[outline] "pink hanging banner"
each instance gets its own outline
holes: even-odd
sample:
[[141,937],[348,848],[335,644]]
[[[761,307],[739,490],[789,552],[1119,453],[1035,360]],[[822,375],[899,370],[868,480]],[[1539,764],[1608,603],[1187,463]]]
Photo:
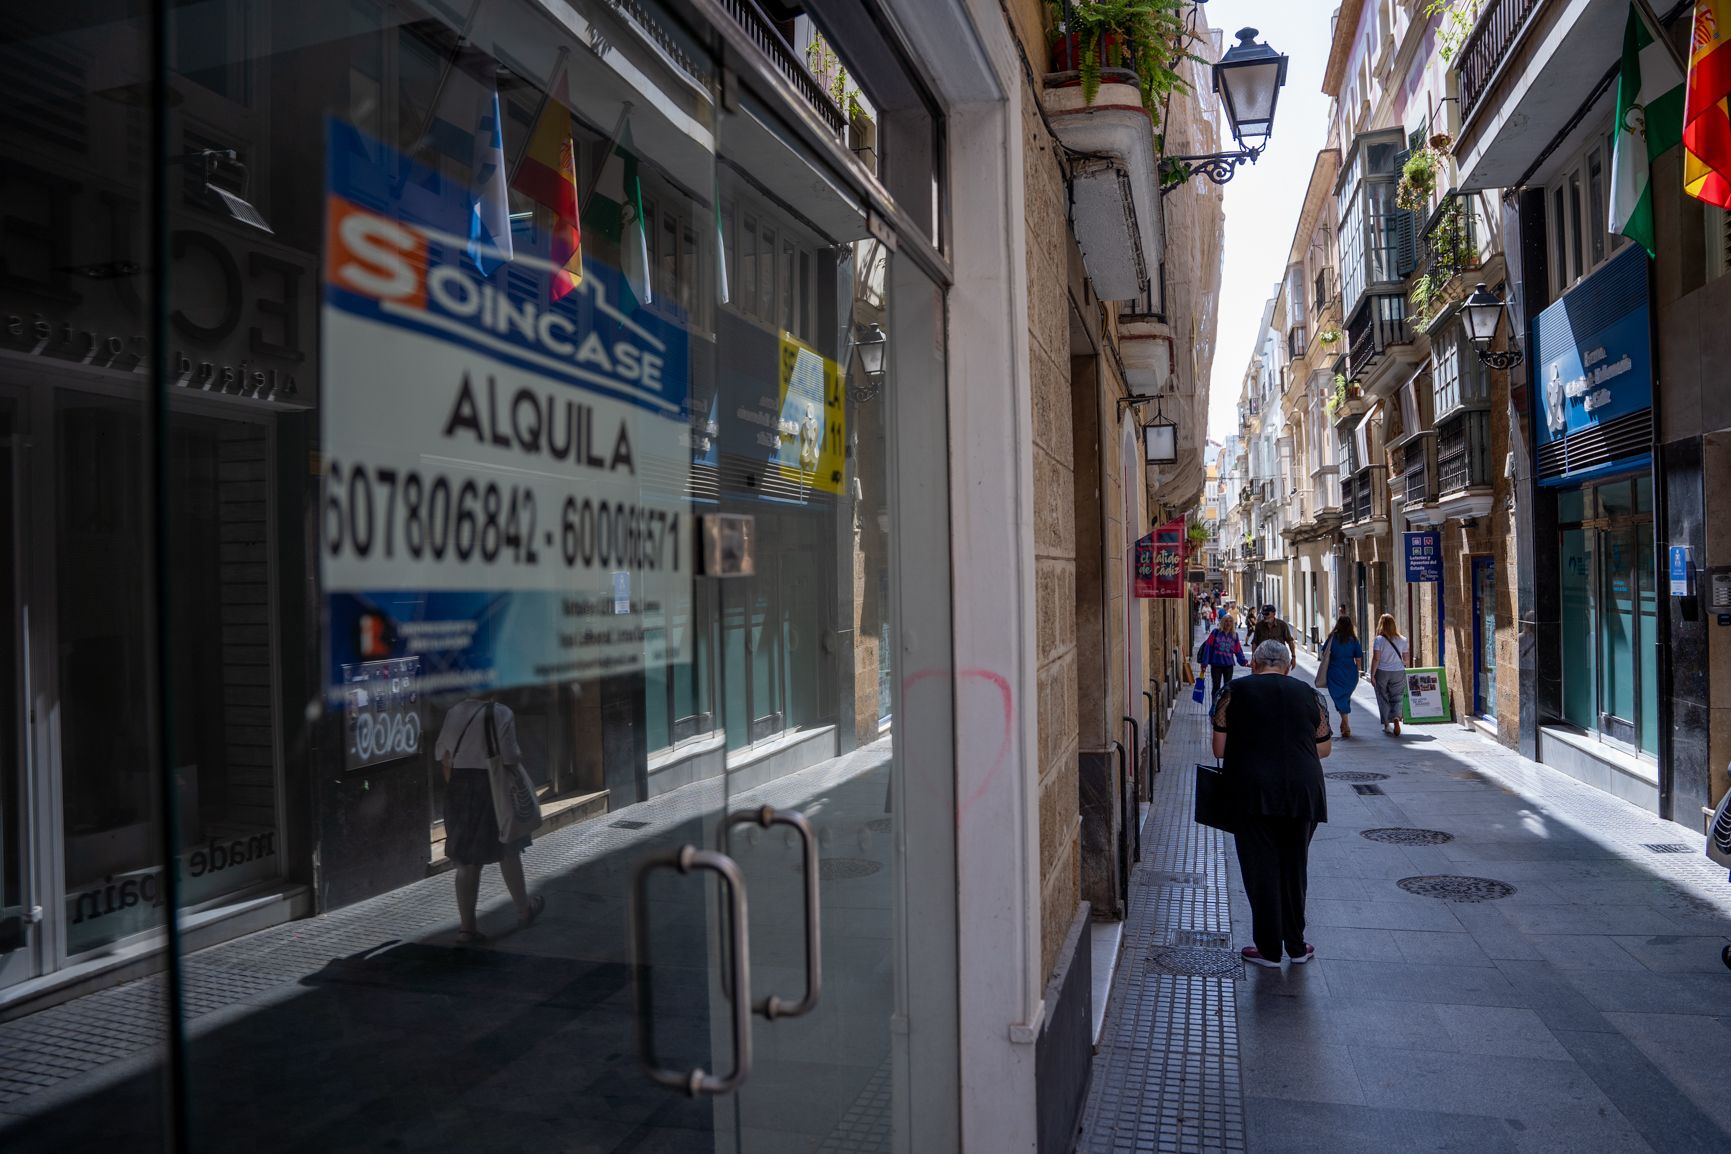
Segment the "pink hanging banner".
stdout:
[[1151,533],[1138,539],[1134,545],[1133,586],[1134,597],[1138,599],[1148,599],[1160,596],[1156,579],[1156,554],[1155,535]]
[[1153,590],[1148,596],[1165,599],[1184,598],[1184,568],[1188,550],[1186,524],[1184,518],[1178,518],[1157,527],[1153,534],[1152,584]]

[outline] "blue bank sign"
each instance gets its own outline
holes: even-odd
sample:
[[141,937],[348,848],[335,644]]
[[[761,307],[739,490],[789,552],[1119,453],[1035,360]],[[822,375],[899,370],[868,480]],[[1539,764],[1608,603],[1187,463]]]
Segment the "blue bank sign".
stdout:
[[[1648,456],[1644,448],[1618,457],[1606,442],[1614,424],[1638,422],[1652,410],[1652,364],[1646,254],[1637,246],[1631,246],[1538,315],[1534,322],[1536,430],[1542,482],[1553,484],[1637,466]],[[1612,442],[1646,446],[1647,437],[1610,437]]]

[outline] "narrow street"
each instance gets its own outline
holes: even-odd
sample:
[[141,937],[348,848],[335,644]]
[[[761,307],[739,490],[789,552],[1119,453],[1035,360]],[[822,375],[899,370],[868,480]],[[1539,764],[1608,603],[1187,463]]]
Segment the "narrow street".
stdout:
[[1725,1150],[1731,1143],[1731,1105],[1721,1087],[1731,1060],[1731,1024],[1724,1015],[1731,981],[1719,953],[1731,936],[1731,882],[1702,855],[1699,841],[1670,824],[1453,725],[1409,728],[1398,742],[1373,730],[1375,710],[1367,684],[1354,697],[1354,738],[1337,742],[1328,761],[1330,821],[1319,828],[1311,851],[1307,937],[1318,950],[1313,965],[1246,972],[1236,953],[1247,939],[1249,913],[1229,838],[1190,821],[1193,765],[1205,753],[1205,708],[1182,699],[1168,739],[1132,893],[1133,908],[1098,1050],[1078,1151],[1329,1151],[1616,1152]]

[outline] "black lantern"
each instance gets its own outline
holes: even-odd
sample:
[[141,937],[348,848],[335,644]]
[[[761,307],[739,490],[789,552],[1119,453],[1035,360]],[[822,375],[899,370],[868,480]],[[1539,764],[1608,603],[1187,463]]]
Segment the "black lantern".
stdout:
[[1172,421],[1158,419],[1142,426],[1145,452],[1145,463],[1151,465],[1163,465],[1177,463],[1177,427]]
[[1165,156],[1161,163],[1161,189],[1163,195],[1199,174],[1221,186],[1229,181],[1242,163],[1254,163],[1265,148],[1272,131],[1279,91],[1286,81],[1288,58],[1256,39],[1258,30],[1246,27],[1237,33],[1239,40],[1213,67],[1212,88],[1220,96],[1231,133],[1239,145],[1239,151],[1196,155]]
[[1256,40],[1258,33],[1255,28],[1243,28],[1237,32],[1238,41],[1213,67],[1213,89],[1221,96],[1226,116],[1233,135],[1246,150],[1259,151],[1271,134],[1279,90],[1285,83],[1288,58]]
[[857,360],[865,378],[864,385],[850,385],[849,392],[853,400],[863,403],[875,399],[881,391],[885,375],[884,368],[887,345],[887,336],[876,322],[857,327],[852,343],[851,357]]
[[1463,304],[1461,310],[1462,322],[1469,339],[1476,349],[1481,362],[1494,369],[1507,369],[1520,364],[1523,358],[1518,350],[1495,352],[1490,350],[1506,308],[1505,302],[1481,282]]

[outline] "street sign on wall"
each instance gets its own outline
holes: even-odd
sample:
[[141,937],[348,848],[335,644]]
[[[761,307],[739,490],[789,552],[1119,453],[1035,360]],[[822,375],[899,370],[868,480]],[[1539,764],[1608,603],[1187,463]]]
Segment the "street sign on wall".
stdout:
[[1407,583],[1437,583],[1441,581],[1441,552],[1439,531],[1433,530],[1411,531],[1403,533]]

